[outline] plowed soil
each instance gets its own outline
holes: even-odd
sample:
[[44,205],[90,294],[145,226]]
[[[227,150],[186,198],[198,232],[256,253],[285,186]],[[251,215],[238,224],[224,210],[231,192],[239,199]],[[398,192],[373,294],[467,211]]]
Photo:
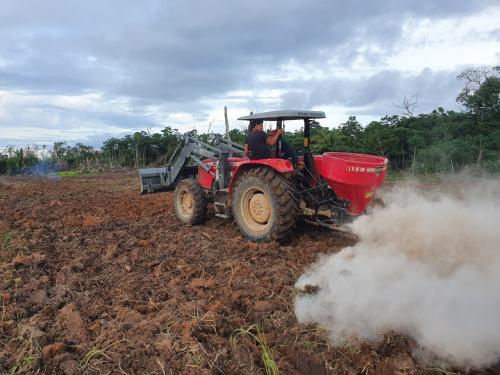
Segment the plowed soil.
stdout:
[[112,175],[99,177],[43,178],[0,178],[0,368],[3,372],[58,373],[241,374],[257,374],[266,373],[260,342],[243,330],[256,334],[270,349],[281,374],[412,374],[425,373],[410,353],[414,344],[409,338],[388,332],[383,343],[375,344],[346,340],[346,345],[334,347],[328,342],[326,332],[314,325],[298,325],[293,312],[294,296],[298,293],[293,286],[300,274],[323,253],[336,252],[355,241],[342,234],[302,225],[289,245],[250,243],[243,239],[232,221],[210,216],[204,225],[193,227],[179,225],[172,206],[172,193],[140,195],[136,175]]

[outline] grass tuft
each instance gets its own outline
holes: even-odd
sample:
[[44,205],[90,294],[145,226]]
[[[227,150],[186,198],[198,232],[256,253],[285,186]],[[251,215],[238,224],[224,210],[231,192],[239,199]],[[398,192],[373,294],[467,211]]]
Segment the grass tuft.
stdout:
[[110,358],[105,355],[103,351],[97,348],[92,348],[87,352],[83,358],[80,363],[80,367],[83,369],[88,367],[90,362],[93,358],[101,357],[103,356],[107,358]]
[[18,353],[16,357],[15,363],[8,373],[11,375],[33,372],[35,363],[40,357],[40,349],[38,343],[30,338],[26,340],[22,348]]
[[105,352],[110,348],[115,345],[123,341],[128,341],[123,339],[114,342],[110,344],[102,349],[95,347],[92,348],[86,353],[81,361],[79,366],[81,370],[86,370],[90,369],[101,373],[100,370],[91,366],[91,362],[100,358],[101,362],[107,360],[111,359]]
[[11,241],[14,239],[16,232],[14,231],[8,231],[0,235],[0,245],[6,246],[10,245]]
[[236,344],[237,337],[242,336],[247,336],[253,339],[257,343],[260,348],[261,352],[261,358],[263,362],[266,374],[269,375],[278,375],[279,373],[278,367],[274,359],[274,354],[272,350],[268,345],[266,341],[264,333],[261,330],[258,325],[254,324],[247,328],[240,328],[235,331],[235,335],[231,336],[230,340],[232,345]]

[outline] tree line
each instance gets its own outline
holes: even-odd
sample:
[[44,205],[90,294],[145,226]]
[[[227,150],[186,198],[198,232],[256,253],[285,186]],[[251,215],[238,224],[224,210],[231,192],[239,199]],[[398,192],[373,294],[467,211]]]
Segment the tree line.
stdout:
[[[379,155],[388,157],[392,171],[410,171],[414,173],[442,173],[459,171],[469,166],[477,166],[493,172],[500,172],[500,66],[490,69],[467,69],[457,77],[465,83],[456,100],[464,107],[462,112],[446,110],[440,107],[427,114],[413,115],[414,99],[405,98],[401,107],[406,111],[403,115],[386,116],[363,127],[354,116],[335,128],[319,126],[313,128],[311,134],[311,147],[314,154],[329,151],[341,151]],[[182,138],[182,134],[178,130],[167,127],[159,133],[141,131],[121,138],[111,138],[105,141],[100,150],[80,143],[72,146],[64,142],[55,142],[47,157],[40,157],[40,151],[33,148],[10,148],[0,156],[0,174],[29,173],[39,168],[56,170],[67,169],[77,169],[83,171],[105,171],[120,168],[136,168],[152,165],[159,166],[165,164]],[[300,155],[303,145],[303,133],[301,129],[291,132],[285,132],[284,138]],[[234,128],[229,134],[232,140],[239,143],[244,143],[245,132]],[[198,134],[195,130],[189,132],[207,143],[214,141],[215,133]]]

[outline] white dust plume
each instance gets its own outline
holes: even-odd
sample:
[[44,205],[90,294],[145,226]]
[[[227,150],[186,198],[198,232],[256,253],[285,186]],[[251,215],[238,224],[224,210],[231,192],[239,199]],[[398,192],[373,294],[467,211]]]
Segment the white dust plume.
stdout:
[[486,181],[474,188],[464,189],[456,194],[424,194],[408,187],[395,189],[383,197],[386,205],[355,221],[352,228],[360,238],[359,243],[336,254],[322,256],[297,282],[296,286],[316,285],[320,290],[315,294],[308,294],[297,297],[295,305],[296,316],[301,323],[317,322],[328,329],[334,342],[341,343],[347,336],[377,341],[384,332],[391,330],[412,336],[424,352],[436,356],[452,365],[479,367],[496,363],[500,358],[500,206],[499,183]]

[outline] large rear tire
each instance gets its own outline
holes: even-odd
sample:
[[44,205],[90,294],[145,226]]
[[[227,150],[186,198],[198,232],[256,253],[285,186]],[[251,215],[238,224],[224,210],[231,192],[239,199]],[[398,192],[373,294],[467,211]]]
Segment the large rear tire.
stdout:
[[257,167],[248,170],[238,177],[235,185],[232,202],[233,215],[240,231],[245,237],[253,241],[263,242],[276,241],[280,243],[286,242],[290,238],[297,222],[298,206],[294,187],[288,179],[270,168],[262,167]]
[[197,225],[202,223],[206,220],[207,207],[207,203],[201,186],[193,179],[184,179],[178,183],[174,192],[174,206],[176,215],[180,221],[188,225]]

